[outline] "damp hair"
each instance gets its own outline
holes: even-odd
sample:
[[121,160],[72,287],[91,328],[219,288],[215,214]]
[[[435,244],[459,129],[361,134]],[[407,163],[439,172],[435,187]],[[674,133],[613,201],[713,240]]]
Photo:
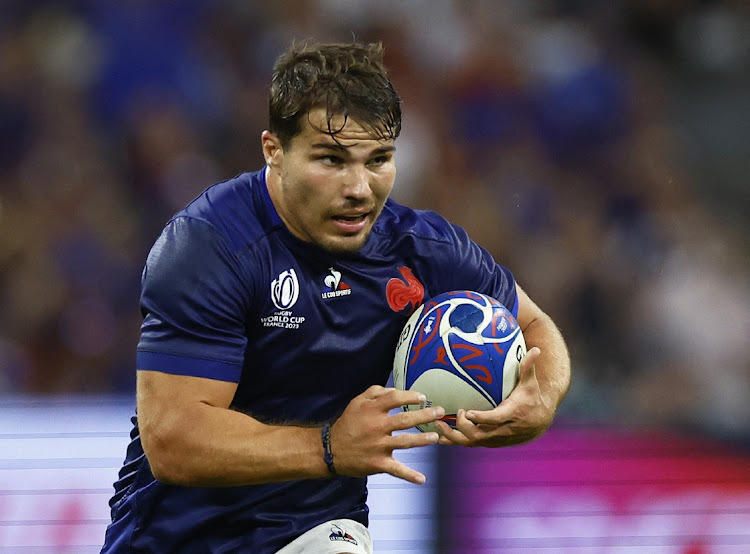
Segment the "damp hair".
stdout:
[[311,109],[324,108],[326,115],[324,126],[314,128],[335,138],[351,118],[381,140],[396,139],[401,131],[401,101],[393,86],[384,63],[384,46],[380,43],[311,43],[292,44],[277,60],[274,66],[269,95],[269,130],[276,135],[285,147],[302,129],[302,117],[309,117]]

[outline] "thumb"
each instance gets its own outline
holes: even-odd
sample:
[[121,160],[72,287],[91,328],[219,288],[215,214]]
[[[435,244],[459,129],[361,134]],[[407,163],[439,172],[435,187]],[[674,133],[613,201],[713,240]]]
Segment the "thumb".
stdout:
[[541,355],[541,351],[540,348],[535,346],[528,350],[528,351],[522,360],[520,366],[519,381],[526,381],[536,378],[535,367],[536,363]]
[[[476,424],[498,424],[504,421],[511,419],[517,407],[517,397],[518,393],[515,389],[510,395],[497,406],[493,410],[484,412],[475,410],[471,410],[466,413],[466,418],[470,421]],[[537,347],[531,347],[521,361],[519,373],[519,381],[515,388],[519,389],[525,386],[538,387],[535,369],[536,362],[541,354],[541,350]]]

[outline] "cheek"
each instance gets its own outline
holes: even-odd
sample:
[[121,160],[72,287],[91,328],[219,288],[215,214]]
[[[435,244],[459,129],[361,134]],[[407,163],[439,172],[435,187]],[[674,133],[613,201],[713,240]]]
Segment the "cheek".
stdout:
[[321,184],[326,182],[325,176],[318,172],[309,170],[290,172],[286,175],[289,186],[287,187],[288,197],[293,199],[298,206],[303,203],[314,203],[319,200],[322,195],[323,189]]
[[374,191],[377,197],[384,199],[389,196],[394,185],[396,172],[394,168],[392,171],[384,175],[379,176],[376,180],[374,184]]
[[300,189],[301,195],[304,199],[308,207],[313,209],[317,206],[323,206],[330,202],[331,188],[331,179],[330,175],[324,174],[319,172],[307,174],[304,184]]

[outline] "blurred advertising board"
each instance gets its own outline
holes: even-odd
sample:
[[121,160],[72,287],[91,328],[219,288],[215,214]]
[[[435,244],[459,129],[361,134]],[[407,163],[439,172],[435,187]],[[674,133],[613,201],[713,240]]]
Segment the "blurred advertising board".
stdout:
[[458,554],[489,552],[517,553],[618,552],[700,554],[750,552],[750,453],[721,443],[655,431],[555,428],[530,444],[497,450],[451,448],[442,452],[440,473],[443,487],[439,503],[443,551]]

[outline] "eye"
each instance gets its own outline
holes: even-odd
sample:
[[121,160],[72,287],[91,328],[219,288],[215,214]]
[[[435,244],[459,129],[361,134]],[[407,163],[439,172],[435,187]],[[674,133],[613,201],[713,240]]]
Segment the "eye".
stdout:
[[333,155],[320,156],[319,160],[326,165],[339,165],[343,163],[343,159],[337,156]]
[[390,160],[391,156],[386,154],[387,155],[381,155],[374,158],[369,161],[369,165],[376,166],[380,166],[386,163]]

